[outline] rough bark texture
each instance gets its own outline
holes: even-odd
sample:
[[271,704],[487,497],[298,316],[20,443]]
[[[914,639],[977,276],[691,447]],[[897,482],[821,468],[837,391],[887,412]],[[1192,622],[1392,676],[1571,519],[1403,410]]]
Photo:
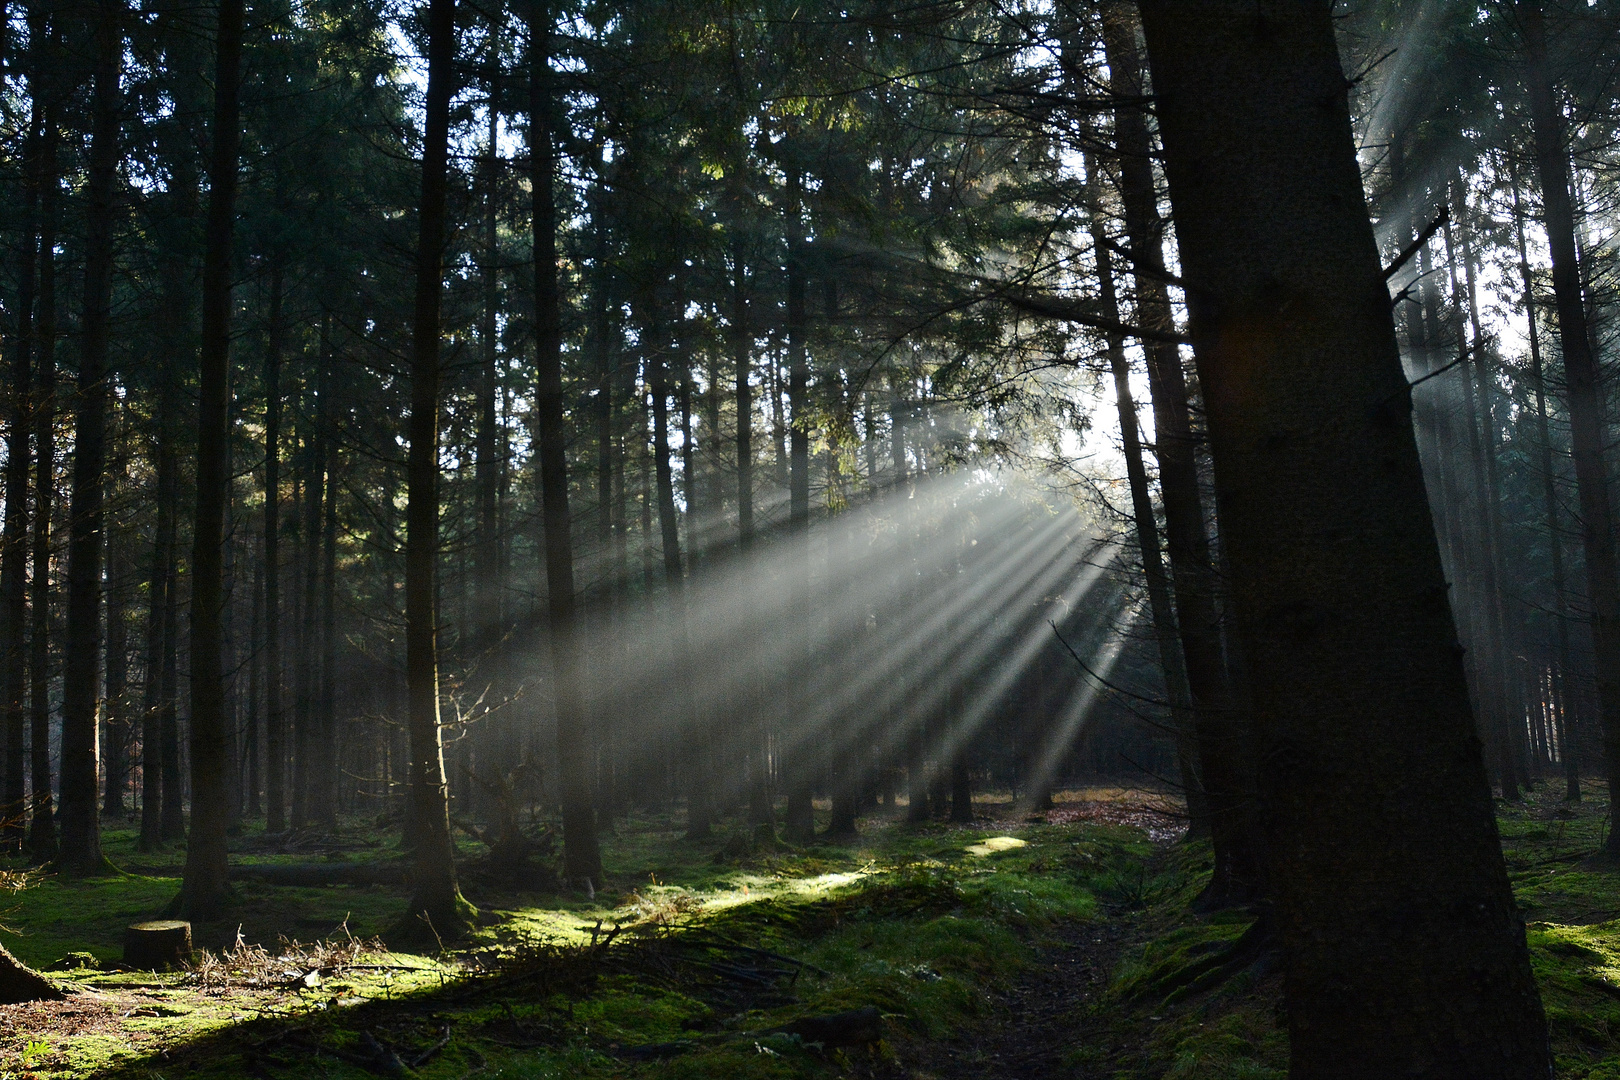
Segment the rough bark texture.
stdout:
[[[1228,677],[1209,537],[1199,487],[1196,447],[1179,344],[1146,336],[1141,340],[1148,367],[1167,546],[1180,640],[1192,706],[1202,786],[1208,809],[1216,866],[1203,901],[1212,906],[1250,901],[1262,892],[1264,871],[1258,836],[1256,780],[1249,726]],[[1120,182],[1127,234],[1134,259],[1137,321],[1145,330],[1169,333],[1175,330],[1163,261],[1163,227],[1151,163],[1152,143],[1141,108],[1125,107],[1116,111]],[[1104,37],[1114,93],[1140,98],[1145,91],[1133,27],[1117,5],[1104,18]]]
[[85,280],[69,533],[67,622],[62,713],[62,848],[59,863],[65,870],[97,870],[104,864],[99,835],[97,715],[101,650],[101,585],[104,530],[103,496],[106,459],[107,361],[113,261],[114,192],[119,151],[118,147],[123,4],[120,0],[99,0],[95,30],[94,111],[87,190]]
[[190,715],[189,736],[192,812],[185,870],[174,911],[195,918],[213,917],[223,903],[228,889],[227,829],[229,824],[227,715],[222,614],[226,599],[223,554],[226,505],[230,495],[229,432],[232,243],[241,135],[238,96],[244,15],[244,0],[220,0],[216,38],[215,92],[202,296],[202,336],[199,367],[198,448],[192,567]]
[[590,747],[578,677],[578,645],[575,634],[576,606],[563,407],[561,301],[556,242],[557,215],[554,190],[553,108],[550,56],[553,13],[546,2],[530,0],[530,146],[535,262],[535,311],[540,471],[550,638],[563,810],[564,878],[574,881],[600,883],[602,872],[590,780]]
[[1410,404],[1377,250],[1365,206],[1329,3],[1216,0],[1193,4],[1148,0],[1141,3],[1211,443],[1237,632],[1253,694],[1277,923],[1284,946],[1292,1077],[1531,1078],[1551,1075],[1547,1030],[1501,853],[1410,418]]
[[[466,928],[472,910],[459,891],[449,822],[447,785],[444,771],[437,660],[435,576],[438,553],[441,302],[447,177],[449,106],[454,86],[455,0],[431,0],[428,12],[428,68],[412,349],[406,524],[406,671],[411,771],[410,812],[416,859],[413,892],[403,929],[418,932],[426,928],[442,939],[456,936]],[[427,927],[411,926],[410,919],[425,920]]]
[[1544,18],[1539,1],[1519,5],[1526,50],[1526,79],[1552,268],[1552,282],[1562,350],[1588,594],[1587,600],[1596,665],[1596,685],[1610,795],[1610,819],[1605,849],[1610,856],[1620,853],[1620,742],[1620,567],[1617,563],[1611,495],[1603,453],[1605,422],[1599,366],[1592,345],[1583,300],[1575,237],[1564,123],[1548,68]]

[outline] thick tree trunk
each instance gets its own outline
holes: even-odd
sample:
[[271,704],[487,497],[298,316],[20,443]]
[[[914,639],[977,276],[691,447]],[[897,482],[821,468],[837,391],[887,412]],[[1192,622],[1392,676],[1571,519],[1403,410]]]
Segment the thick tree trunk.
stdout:
[[103,488],[106,463],[107,362],[113,264],[114,196],[118,176],[123,0],[99,0],[95,31],[93,123],[87,189],[84,304],[75,424],[73,477],[69,516],[68,593],[62,719],[62,850],[58,864],[68,870],[90,872],[105,866],[99,833],[97,713],[101,651],[101,582],[104,533]]
[[552,88],[551,55],[553,12],[546,0],[530,0],[530,144],[533,240],[535,253],[535,320],[537,347],[536,411],[539,424],[539,454],[548,614],[557,724],[557,747],[562,792],[564,878],[593,887],[603,879],[591,787],[590,736],[579,681],[571,513],[569,507],[561,348],[562,295],[557,266],[554,127],[558,105]]
[[473,910],[459,890],[448,813],[448,797],[443,758],[437,656],[435,579],[438,554],[438,506],[441,357],[441,303],[447,181],[449,106],[454,89],[455,0],[431,0],[428,11],[428,66],[412,350],[406,525],[406,671],[410,733],[412,834],[416,858],[413,891],[403,929],[421,931],[409,922],[419,918],[440,938],[456,937],[467,928]]
[[263,527],[265,629],[265,760],[266,832],[279,833],[286,827],[286,745],[281,644],[280,557],[279,536],[280,514],[280,434],[282,407],[281,390],[283,271],[279,258],[272,266],[267,335],[263,380],[266,398],[264,492],[265,505]]
[[192,558],[189,745],[192,815],[181,891],[171,908],[176,914],[197,919],[213,917],[225,901],[228,889],[227,831],[230,817],[228,731],[223,614],[226,602],[224,569],[225,520],[230,491],[230,353],[232,246],[241,134],[238,99],[244,16],[244,0],[220,0],[216,36],[215,93],[202,292],[202,336],[199,367],[198,448]]
[[[1216,867],[1202,901],[1210,906],[1251,901],[1263,892],[1264,867],[1259,845],[1255,767],[1248,720],[1229,679],[1216,600],[1216,580],[1199,487],[1196,447],[1179,344],[1151,338],[1143,340],[1154,412],[1155,439],[1175,607],[1198,748],[1199,774],[1208,808]],[[1127,233],[1135,260],[1136,319],[1147,329],[1174,330],[1163,259],[1163,227],[1152,169],[1152,145],[1141,107],[1127,107],[1116,111],[1121,193]],[[1104,37],[1114,92],[1142,101],[1145,88],[1133,28],[1116,6],[1104,20]]]
[[1562,349],[1587,582],[1589,615],[1596,662],[1596,685],[1610,795],[1610,819],[1605,849],[1610,856],[1620,855],[1620,642],[1620,567],[1617,563],[1611,496],[1603,452],[1605,421],[1599,365],[1593,350],[1582,294],[1563,120],[1548,67],[1544,17],[1539,0],[1520,4],[1519,14],[1526,45],[1526,78],[1552,267],[1552,281]]
[[1245,659],[1260,747],[1276,923],[1285,949],[1286,1002],[1293,1077],[1545,1078],[1551,1070],[1547,1029],[1503,862],[1424,486],[1386,288],[1364,199],[1329,2],[1255,5],[1247,0],[1141,3],[1211,445],[1238,643]]

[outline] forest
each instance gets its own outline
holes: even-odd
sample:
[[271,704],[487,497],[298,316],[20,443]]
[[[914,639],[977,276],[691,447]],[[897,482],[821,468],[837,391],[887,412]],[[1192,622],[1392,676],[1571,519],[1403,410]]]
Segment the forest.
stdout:
[[0,8],[0,1080],[362,1077],[1259,1080],[1620,1080],[1620,525],[1614,498],[1620,407],[1620,8],[1614,0],[921,0],[823,5],[761,0],[20,0]]

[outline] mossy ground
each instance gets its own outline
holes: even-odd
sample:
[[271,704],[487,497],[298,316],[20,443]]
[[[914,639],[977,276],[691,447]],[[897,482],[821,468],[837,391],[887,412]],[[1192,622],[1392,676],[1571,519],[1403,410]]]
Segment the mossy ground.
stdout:
[[[379,951],[305,986],[296,957],[256,969],[256,979],[105,971],[85,966],[59,974],[83,989],[64,1003],[7,1007],[0,1016],[0,1077],[361,1077],[375,1042],[388,1043],[406,1062],[434,1048],[413,1072],[425,1078],[631,1077],[1014,1076],[987,1047],[1024,1037],[1055,1046],[1052,1076],[1251,1080],[1284,1076],[1288,1050],[1278,1019],[1278,975],[1262,962],[1211,988],[1186,987],[1177,974],[1235,940],[1247,925],[1242,915],[1192,916],[1188,907],[1209,871],[1205,845],[1165,843],[1163,821],[1131,812],[1142,796],[1099,790],[1069,794],[1050,823],[1027,820],[1004,801],[987,799],[974,826],[906,826],[881,817],[864,820],[858,841],[716,861],[737,822],[702,844],[683,840],[677,819],[638,817],[604,841],[607,881],[595,897],[515,893],[468,875],[469,897],[498,919],[438,956]],[[1572,807],[1550,788],[1501,811],[1502,833],[1553,1028],[1561,1079],[1620,1080],[1620,871],[1592,859],[1607,804],[1596,784]],[[175,878],[132,874],[77,881],[48,876],[15,897],[0,940],[27,962],[47,968],[74,951],[108,962],[119,956],[124,926],[158,912],[178,887]],[[292,939],[368,938],[383,933],[405,902],[402,889],[385,887],[284,888],[244,883],[227,918],[195,928],[198,947]],[[1019,1034],[1020,1011],[1034,1009],[1030,989],[1064,943],[1102,941],[1110,935],[1091,955],[1110,972],[1090,1000],[1066,1000],[1066,983],[1048,972],[1044,985],[1062,1019]],[[360,823],[283,853],[250,831],[238,840],[239,861],[379,860],[396,856],[389,840]],[[866,1006],[882,1014],[884,1040],[875,1050],[825,1049],[769,1028]],[[177,851],[137,854],[128,832],[107,836],[113,862],[138,871],[175,866]],[[1014,836],[1026,844],[978,854],[966,850],[991,836]]]

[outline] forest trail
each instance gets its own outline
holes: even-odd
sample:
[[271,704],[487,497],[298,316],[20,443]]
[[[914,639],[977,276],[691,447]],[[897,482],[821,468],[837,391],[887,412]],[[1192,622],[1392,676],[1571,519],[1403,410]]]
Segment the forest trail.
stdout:
[[1083,1080],[1115,1075],[1101,1055],[1083,1052],[1098,1049],[1107,1036],[1104,1024],[1088,1008],[1106,988],[1123,952],[1140,939],[1141,929],[1129,916],[1097,920],[1068,922],[1056,927],[1037,945],[1034,960],[1009,987],[993,996],[998,1020],[964,1032],[953,1040],[929,1044],[919,1056],[922,1073],[946,1080],[1015,1080],[1035,1076],[1063,1076]]

